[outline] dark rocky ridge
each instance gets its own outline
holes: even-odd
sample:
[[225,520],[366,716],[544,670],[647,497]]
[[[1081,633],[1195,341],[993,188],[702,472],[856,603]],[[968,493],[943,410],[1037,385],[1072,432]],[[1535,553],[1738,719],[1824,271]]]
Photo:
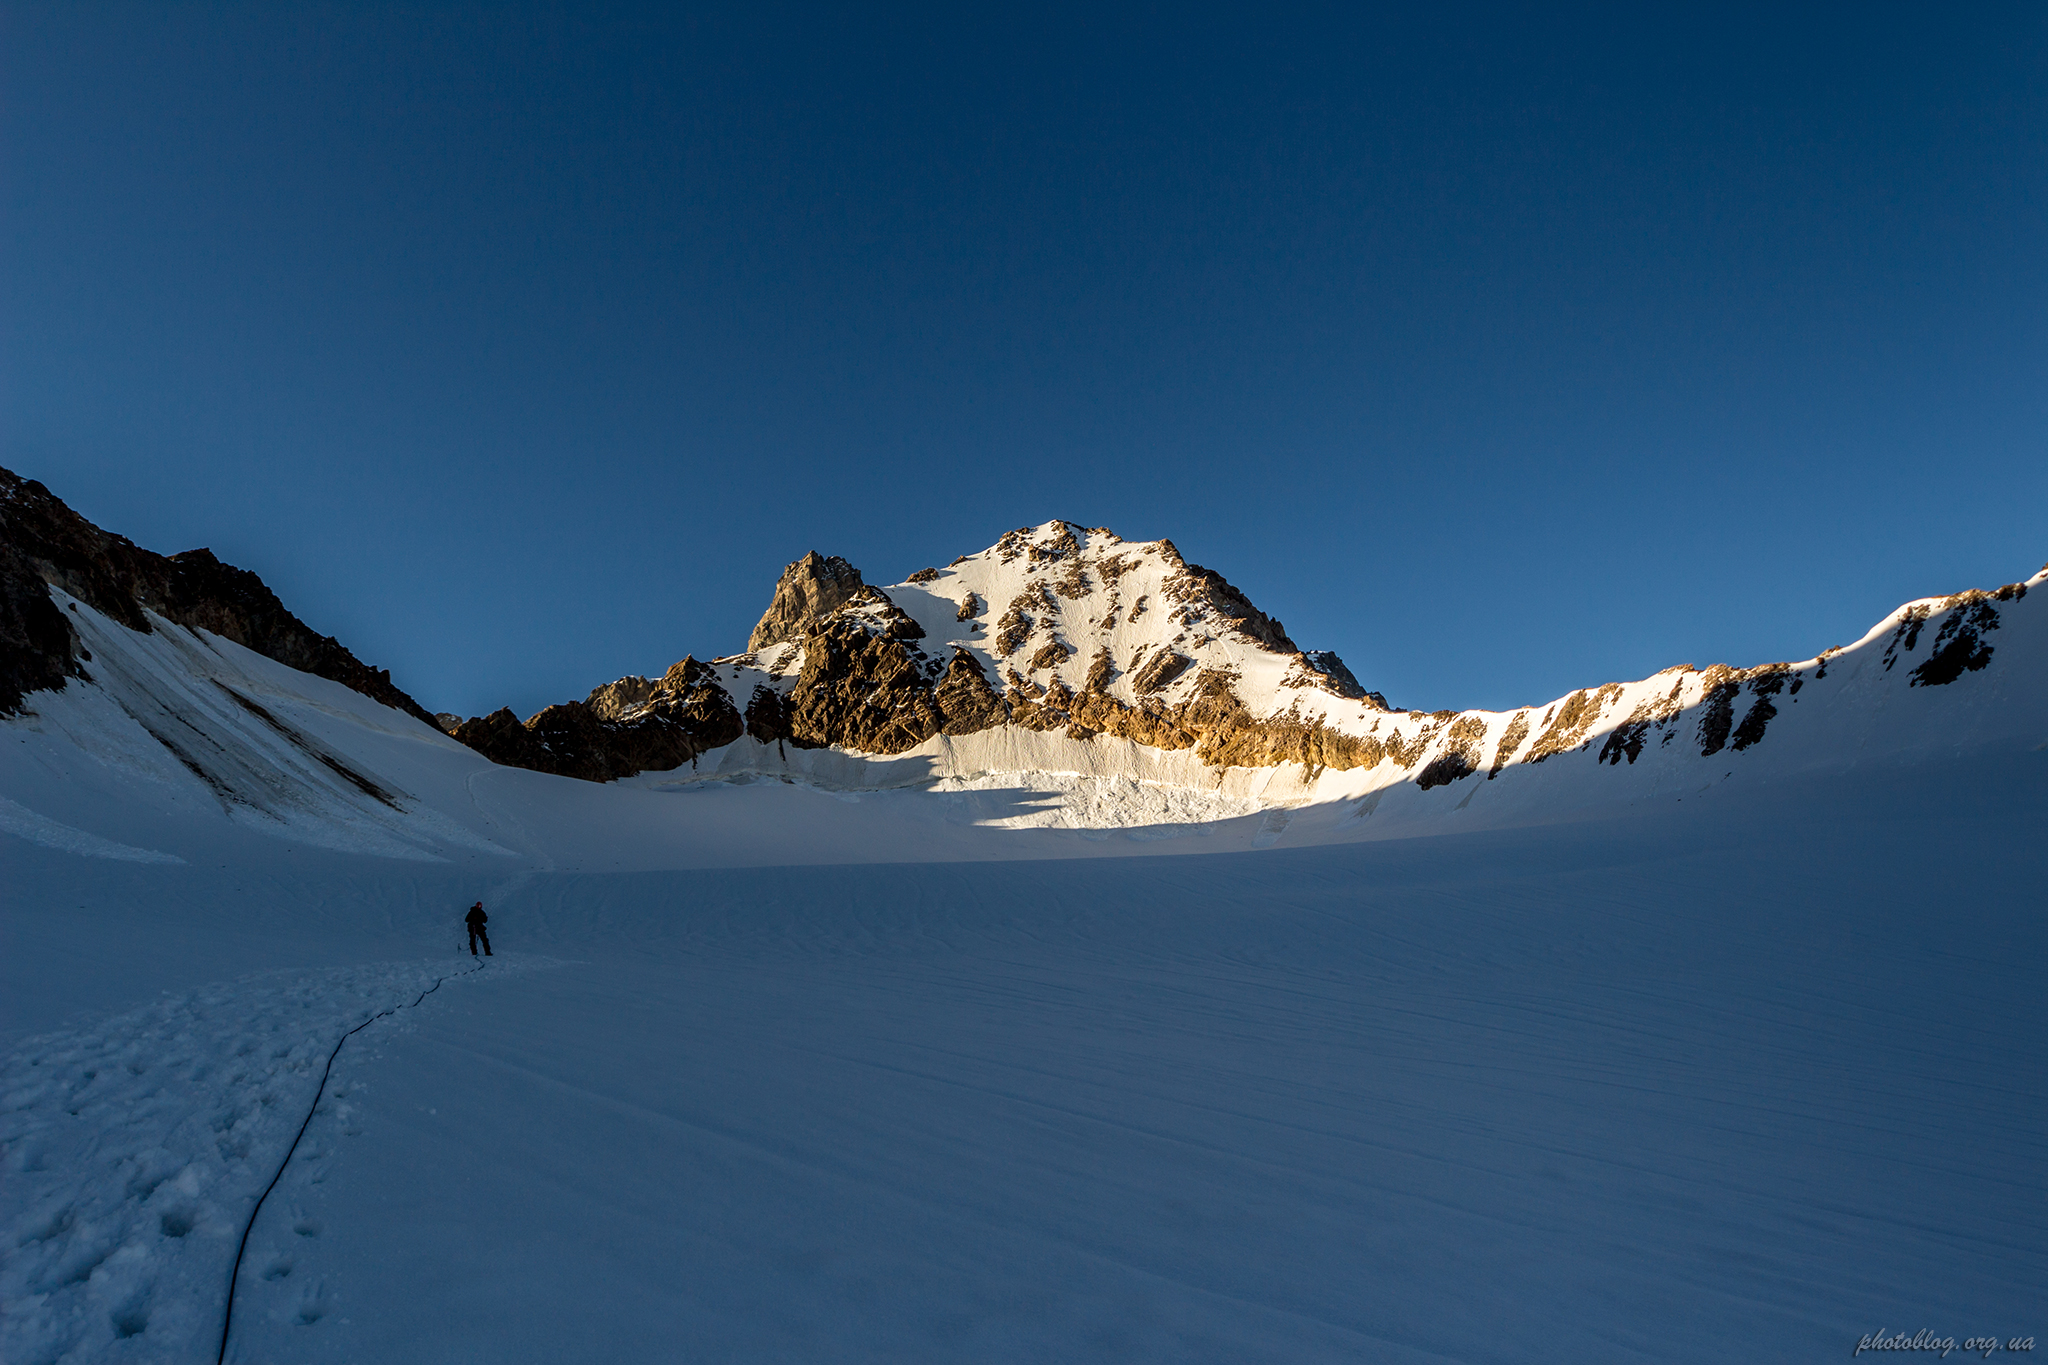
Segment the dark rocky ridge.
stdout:
[[657,681],[635,676],[596,688],[587,699],[549,706],[523,723],[508,709],[460,722],[451,732],[455,738],[499,764],[599,782],[614,780],[644,771],[668,771],[693,761],[700,753],[732,743],[745,732],[742,716],[728,694],[713,680],[710,668],[686,656]]
[[71,677],[86,677],[73,628],[51,597],[35,565],[9,538],[0,537],[0,715],[20,712],[27,692],[62,689]]
[[92,525],[39,483],[0,468],[0,652],[0,715],[20,711],[28,692],[63,687],[69,678],[88,676],[74,630],[49,595],[46,584],[60,588],[128,628],[150,634],[150,611],[186,627],[211,631],[288,666],[336,682],[434,725],[434,717],[391,682],[389,672],[364,664],[334,638],[320,635],[289,612],[256,574],[222,563],[206,548],[163,557]]

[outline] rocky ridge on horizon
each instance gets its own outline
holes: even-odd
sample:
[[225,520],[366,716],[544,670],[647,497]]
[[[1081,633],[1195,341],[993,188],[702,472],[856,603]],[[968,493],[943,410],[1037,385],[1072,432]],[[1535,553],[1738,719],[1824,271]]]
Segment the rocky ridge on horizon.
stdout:
[[[377,671],[293,617],[259,579],[200,550],[165,558],[91,525],[38,484],[0,469],[0,715],[25,710],[27,695],[89,677],[90,658],[49,592],[57,586],[132,630],[150,631],[149,614],[232,639],[283,664],[336,681],[437,727],[499,764],[600,782],[691,765],[744,739],[778,753],[823,749],[882,758],[1004,729],[1070,746],[1118,740],[1162,752],[1186,752],[1210,771],[1298,765],[1305,778],[1387,765],[1425,789],[1598,746],[1598,763],[1633,765],[1649,746],[1670,747],[1683,735],[1701,757],[1753,747],[1804,686],[1827,678],[1835,649],[1802,664],[1668,669],[1650,679],[1579,690],[1546,706],[1503,712],[1399,711],[1363,688],[1335,654],[1305,650],[1220,575],[1185,560],[1170,541],[1127,542],[1106,530],[1057,521],[1009,532],[987,550],[876,588],[846,560],[809,553],[786,568],[746,652],[701,662],[687,655],[658,678],[624,677],[522,720],[507,708],[475,719],[430,715]],[[1908,687],[1945,686],[1988,665],[2002,605],[2026,595],[2029,582],[1910,603],[1891,615],[1880,667],[1888,673],[1927,642],[1929,653],[1906,670]],[[1095,764],[1072,747],[1057,753],[1054,766]]]
[[366,665],[333,638],[318,634],[292,614],[256,574],[224,563],[203,547],[167,557],[147,550],[82,518],[40,483],[0,467],[0,716],[20,712],[29,692],[62,689],[71,679],[90,680],[90,659],[47,589],[54,585],[132,630],[151,633],[150,613],[184,626],[211,631],[290,667],[334,681],[433,725],[435,717],[392,683],[389,672]]
[[[1394,765],[1425,789],[1587,747],[1601,734],[1599,762],[1634,764],[1649,743],[1672,744],[1683,721],[1701,757],[1758,744],[1783,701],[1806,684],[1790,665],[1678,667],[1638,684],[1611,683],[1513,713],[1397,711],[1363,688],[1334,653],[1301,651],[1285,631],[1217,573],[1187,562],[1170,541],[1128,543],[1107,530],[1056,521],[1007,533],[994,547],[881,589],[864,583],[847,561],[809,554],[787,568],[754,638],[768,645],[688,667],[693,700],[684,707],[674,669],[664,687],[629,678],[534,716],[517,734],[509,711],[456,732],[495,760],[578,776],[674,769],[745,735],[763,744],[884,756],[902,754],[940,736],[962,738],[1006,725],[1085,743],[1103,735],[1166,751],[1189,750],[1209,769],[1299,764],[1310,773]],[[1939,611],[1932,656],[1913,670],[1911,686],[1941,685],[1988,662],[1997,606],[2028,591],[2019,583],[1908,609],[1895,630],[1885,665],[1916,648],[1923,624]],[[1829,652],[1816,661],[1813,677],[1826,678]]]
[[584,700],[550,705],[522,723],[509,708],[442,727],[455,738],[500,764],[593,781],[608,781],[646,771],[669,771],[693,760],[698,754],[733,742],[745,732],[741,714],[705,667],[687,655],[656,681],[634,675],[599,687]]

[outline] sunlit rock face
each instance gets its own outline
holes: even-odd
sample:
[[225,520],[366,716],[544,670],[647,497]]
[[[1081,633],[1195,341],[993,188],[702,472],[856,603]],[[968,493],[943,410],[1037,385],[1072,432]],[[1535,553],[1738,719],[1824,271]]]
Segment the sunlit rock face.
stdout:
[[1009,533],[987,551],[918,573],[891,588],[860,587],[825,614],[803,617],[821,589],[859,581],[849,565],[826,580],[814,555],[790,567],[755,638],[781,637],[724,663],[754,674],[747,689],[749,728],[759,738],[884,755],[906,752],[938,736],[968,735],[1007,725],[1084,740],[1105,734],[1171,750],[1201,746],[1212,761],[1324,761],[1325,753],[1350,752],[1297,707],[1281,715],[1245,704],[1246,652],[1258,655],[1253,690],[1292,696],[1301,689],[1383,710],[1332,653],[1307,654],[1218,573],[1187,563],[1170,542],[1131,543],[1106,530],[1053,522]]
[[859,571],[844,558],[819,556],[814,550],[788,566],[778,580],[771,603],[749,637],[747,649],[754,652],[804,635],[814,622],[827,616],[854,598],[864,586]]

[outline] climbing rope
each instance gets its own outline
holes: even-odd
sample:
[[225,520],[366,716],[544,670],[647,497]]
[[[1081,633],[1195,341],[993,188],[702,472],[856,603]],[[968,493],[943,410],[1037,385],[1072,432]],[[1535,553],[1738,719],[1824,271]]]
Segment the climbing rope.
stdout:
[[377,1012],[343,1034],[330,1053],[311,1104],[299,1128],[270,1181],[253,1206],[240,1238],[229,1282],[216,1365],[224,1365],[231,1327],[239,1271],[254,1224],[265,1202],[278,1183],[302,1139],[321,1100],[334,1062],[348,1039],[380,1019],[395,1014],[398,1010],[417,1007],[427,996],[437,991],[448,977],[472,974],[489,964],[480,959],[476,965],[466,971],[439,977],[410,1004],[395,1006]]

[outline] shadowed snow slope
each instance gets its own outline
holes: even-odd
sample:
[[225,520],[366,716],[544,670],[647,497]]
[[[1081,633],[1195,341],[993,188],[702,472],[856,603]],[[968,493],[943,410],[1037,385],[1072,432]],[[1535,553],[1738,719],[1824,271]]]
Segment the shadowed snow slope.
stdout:
[[241,1361],[992,1360],[1719,1360],[1764,1340],[1773,1359],[1835,1355],[1881,1325],[2026,1332],[2048,1264],[2043,910],[2046,753],[1898,771],[1864,785],[1801,782],[1578,824],[1185,858],[595,872],[376,859],[262,839],[176,866],[113,861],[13,841],[6,850],[7,1020],[18,1038],[4,1066],[6,1360],[209,1361],[234,1237],[340,1030],[455,961],[461,907],[480,894],[494,911],[495,965],[359,1036],[251,1242],[230,1358]]
[[2028,1334],[2048,1270],[2048,1053],[2043,636],[2040,592],[1916,603],[1849,649],[1781,670],[1669,675],[1485,720],[1378,713],[1429,738],[1410,762],[1274,778],[1111,737],[1011,731],[881,758],[740,741],[683,772],[602,785],[497,767],[405,713],[168,621],[142,636],[64,598],[92,672],[0,726],[0,1356],[10,1363],[212,1361],[235,1243],[344,1030],[459,965],[462,909],[484,899],[499,957],[353,1041],[250,1240],[227,1358],[252,1361],[1726,1360],[1843,1354],[1878,1327]]

